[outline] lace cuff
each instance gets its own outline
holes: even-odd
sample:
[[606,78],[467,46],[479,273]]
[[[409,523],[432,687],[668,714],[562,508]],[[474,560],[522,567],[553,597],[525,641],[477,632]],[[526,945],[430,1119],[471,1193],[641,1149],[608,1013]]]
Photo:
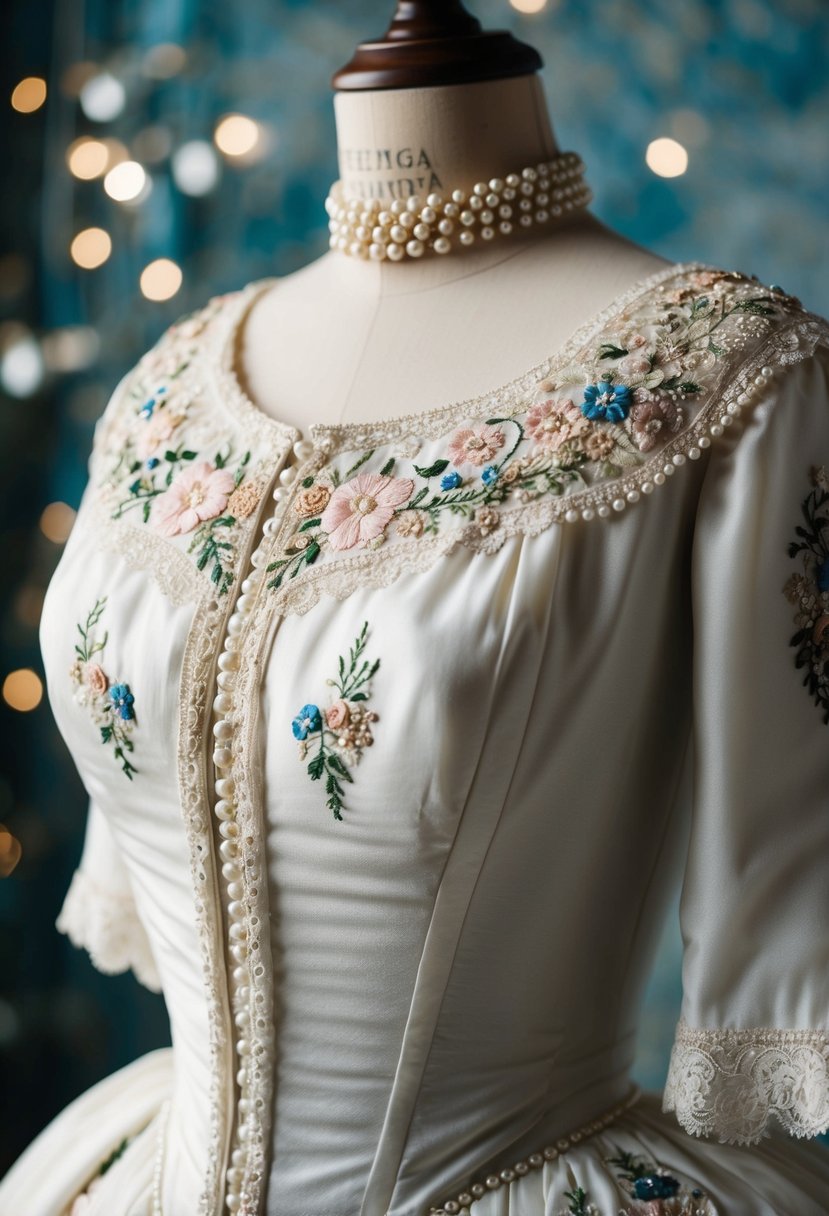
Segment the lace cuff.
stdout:
[[760,1028],[740,1030],[697,1030],[679,1022],[663,1099],[663,1111],[674,1111],[681,1126],[693,1136],[717,1136],[721,1143],[749,1144],[758,1142],[766,1133],[773,1116],[788,1133],[797,1137],[813,1137],[829,1129],[829,1034],[824,1031],[803,1031]]
[[139,919],[131,896],[107,891],[80,869],[75,871],[56,924],[57,929],[67,935],[75,947],[86,949],[94,966],[103,973],[114,974],[132,969],[137,979],[147,988],[158,993],[161,989],[160,980],[147,935]]

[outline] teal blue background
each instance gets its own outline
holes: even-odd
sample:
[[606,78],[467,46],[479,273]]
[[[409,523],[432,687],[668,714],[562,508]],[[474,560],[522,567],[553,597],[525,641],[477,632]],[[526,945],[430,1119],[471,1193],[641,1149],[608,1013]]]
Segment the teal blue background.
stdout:
[[[384,29],[392,4],[373,0],[236,0],[89,0],[82,10],[70,0],[7,0],[0,49],[0,149],[6,186],[0,198],[0,325],[22,322],[39,337],[69,325],[91,325],[99,336],[100,354],[87,369],[49,378],[40,391],[22,400],[0,394],[0,514],[5,592],[0,637],[2,673],[23,665],[41,670],[35,623],[21,608],[21,594],[40,595],[59,553],[36,529],[41,507],[52,500],[78,503],[93,424],[117,379],[175,317],[214,294],[263,275],[287,273],[320,255],[328,240],[322,201],[337,170],[328,78],[361,39]],[[482,0],[470,6],[486,24],[508,26],[539,47],[545,61],[544,80],[560,145],[581,152],[595,193],[593,211],[607,223],[672,260],[700,259],[779,283],[815,311],[829,313],[826,265],[829,107],[829,15],[823,0],[688,0],[669,6],[655,0],[558,0],[536,17],[521,17],[503,0]],[[23,843],[23,858],[12,876],[0,882],[0,1061],[10,1102],[5,1102],[0,1169],[66,1101],[113,1068],[166,1039],[164,1005],[126,977],[103,978],[53,930],[53,922],[79,853],[86,799],[45,704],[26,716],[0,705],[0,819]],[[75,183],[64,166],[65,146],[80,133],[113,135],[131,147],[149,125],[166,130],[173,148],[187,139],[210,138],[217,117],[232,109],[266,122],[277,134],[269,156],[249,169],[224,165],[219,187],[204,199],[188,199],[174,187],[167,156],[152,166],[154,187],[145,205],[128,210],[106,198],[99,182]],[[677,929],[671,917],[646,1004],[637,1072],[646,1085],[661,1086],[679,998]],[[129,104],[112,124],[92,124],[60,86],[68,65],[89,59],[125,80]],[[152,305],[137,291],[141,267],[158,255],[174,257],[184,268],[184,285],[173,301]],[[114,255],[100,271],[80,272],[67,256],[72,234],[95,223],[113,235]],[[689,147],[689,171],[679,179],[659,179],[644,164],[648,142],[668,134]],[[41,73],[50,81],[48,104],[35,115],[13,114],[5,100],[19,77]],[[167,40],[186,47],[186,67],[168,81],[146,75],[146,51]]]

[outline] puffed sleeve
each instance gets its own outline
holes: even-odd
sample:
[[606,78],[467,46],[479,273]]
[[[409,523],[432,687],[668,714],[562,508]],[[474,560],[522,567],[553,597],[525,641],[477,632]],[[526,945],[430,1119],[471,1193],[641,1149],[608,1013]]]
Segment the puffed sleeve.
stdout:
[[56,923],[58,930],[67,935],[75,946],[87,950],[95,967],[104,973],[115,974],[131,969],[142,984],[153,991],[160,991],[161,985],[149,941],[136,909],[128,873],[104,816],[95,802],[90,800],[83,850],[80,863],[73,876]]
[[796,364],[766,369],[747,421],[731,428],[711,448],[698,502],[692,550],[694,775],[691,833],[681,900],[684,996],[663,1102],[687,1131],[732,1143],[755,1143],[775,1121],[796,1137],[814,1136],[829,1128],[829,322],[818,344]]

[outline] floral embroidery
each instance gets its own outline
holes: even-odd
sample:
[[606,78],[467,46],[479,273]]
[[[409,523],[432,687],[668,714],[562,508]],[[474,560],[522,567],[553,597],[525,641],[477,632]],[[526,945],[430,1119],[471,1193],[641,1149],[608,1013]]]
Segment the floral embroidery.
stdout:
[[372,663],[363,658],[368,629],[367,620],[349,652],[348,665],[343,657],[339,657],[338,678],[325,681],[338,694],[325,711],[313,703],[305,704],[291,722],[292,733],[299,742],[299,757],[304,760],[311,748],[317,748],[307,766],[307,771],[312,780],[326,779],[327,805],[337,820],[343,820],[344,791],[340,781],[353,782],[348,766],[358,764],[364,748],[373,744],[371,725],[379,716],[365,706],[370,692],[370,681],[380,666],[379,658]]
[[805,668],[804,683],[817,705],[823,709],[823,722],[829,725],[829,531],[829,475],[825,466],[810,469],[811,490],[800,504],[805,526],[796,527],[795,532],[800,539],[789,544],[788,553],[792,559],[802,554],[802,573],[792,574],[783,587],[784,595],[794,607],[797,632],[790,638],[790,644],[796,649],[795,664],[797,668]]
[[262,491],[249,476],[251,451],[236,452],[202,416],[202,402],[190,370],[194,339],[200,335],[220,309],[225,297],[218,297],[202,310],[171,327],[160,343],[142,359],[120,408],[108,417],[100,458],[102,471],[97,484],[107,516],[114,521],[137,519],[162,538],[189,537],[187,552],[192,555],[198,570],[206,572],[221,594],[226,593],[234,580],[235,524],[253,513]]
[[375,448],[349,453],[352,465],[342,473],[335,459],[301,481],[268,570],[273,590],[315,563],[327,551],[378,549],[390,535],[412,542],[441,533],[449,520],[467,521],[472,535],[485,538],[499,529],[505,505],[522,505],[547,496],[560,497],[617,478],[641,465],[687,425],[686,403],[702,395],[720,358],[747,338],[747,318],[757,318],[755,329],[780,312],[782,298],[762,291],[756,282],[738,274],[712,271],[692,276],[679,289],[662,293],[649,313],[617,318],[615,331],[605,329],[595,347],[584,352],[581,360],[540,381],[512,406],[479,421],[463,421],[443,440],[442,449],[429,464],[419,464],[398,446],[391,455],[386,449],[374,472],[363,468],[375,455]]
[[634,1201],[632,1205],[623,1209],[620,1216],[715,1216],[715,1211],[703,1191],[697,1187],[688,1188],[668,1171],[616,1146],[616,1156],[608,1159],[607,1164],[614,1167],[622,1186]]
[[100,729],[101,743],[113,746],[115,759],[120,762],[122,771],[131,780],[137,770],[126,755],[133,752],[134,746],[131,735],[135,725],[134,697],[128,684],[121,682],[112,684],[102,666],[93,659],[95,655],[101,656],[108,639],[107,632],[98,640],[92,632],[102,616],[106,603],[106,597],[97,600],[83,624],[76,625],[81,637],[81,644],[75,644],[76,659],[70,668],[70,675],[76,687],[75,699],[78,704],[86,707],[94,724]]
[[83,1216],[92,1211],[94,1193],[99,1190],[104,1176],[115,1163],[125,1152],[133,1137],[123,1138],[123,1140],[101,1164],[95,1176],[85,1188],[83,1192],[77,1195],[68,1211],[66,1216]]

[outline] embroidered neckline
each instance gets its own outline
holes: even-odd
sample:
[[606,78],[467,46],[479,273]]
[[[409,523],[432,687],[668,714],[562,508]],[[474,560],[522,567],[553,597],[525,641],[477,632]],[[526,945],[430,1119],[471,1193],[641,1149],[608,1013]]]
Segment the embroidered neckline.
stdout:
[[329,423],[311,421],[304,430],[265,412],[244,389],[238,366],[238,353],[247,320],[254,305],[269,290],[278,286],[281,280],[275,276],[256,281],[243,288],[219,320],[221,330],[213,351],[208,357],[222,400],[244,420],[256,417],[285,441],[296,442],[307,437],[319,448],[332,455],[343,451],[389,442],[413,435],[434,438],[449,430],[461,420],[478,416],[485,411],[503,409],[535,386],[538,381],[567,366],[586,344],[631,304],[671,279],[693,273],[722,273],[721,268],[698,260],[671,264],[635,281],[602,309],[586,319],[552,352],[540,362],[496,387],[469,398],[457,400],[390,418]]

